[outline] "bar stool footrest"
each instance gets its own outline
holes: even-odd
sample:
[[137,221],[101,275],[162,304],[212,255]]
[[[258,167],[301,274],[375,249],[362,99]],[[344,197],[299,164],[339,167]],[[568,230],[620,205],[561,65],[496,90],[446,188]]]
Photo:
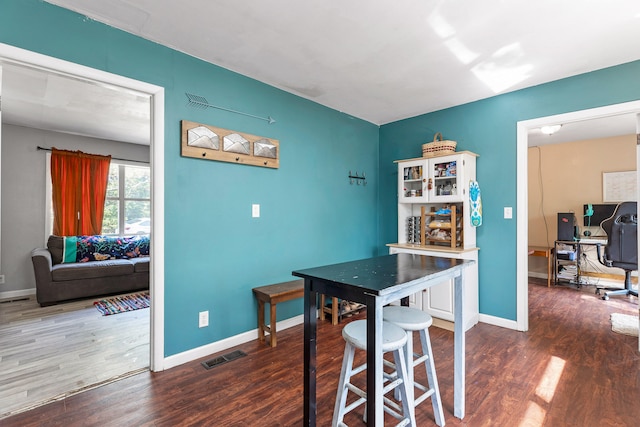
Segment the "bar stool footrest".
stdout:
[[[416,406],[432,396],[434,393],[434,389],[430,389],[426,391],[426,392],[419,396],[414,398],[414,405]],[[423,389],[427,389],[419,384],[413,383],[415,384],[413,385],[422,390]]]

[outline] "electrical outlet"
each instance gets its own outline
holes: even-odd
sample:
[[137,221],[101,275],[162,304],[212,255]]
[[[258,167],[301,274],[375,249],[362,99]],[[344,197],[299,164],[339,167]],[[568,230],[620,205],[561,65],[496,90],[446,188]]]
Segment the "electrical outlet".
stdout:
[[209,313],[208,311],[204,311],[199,313],[199,328],[207,327],[209,324]]
[[5,275],[0,275],[0,285],[3,284],[5,284]]

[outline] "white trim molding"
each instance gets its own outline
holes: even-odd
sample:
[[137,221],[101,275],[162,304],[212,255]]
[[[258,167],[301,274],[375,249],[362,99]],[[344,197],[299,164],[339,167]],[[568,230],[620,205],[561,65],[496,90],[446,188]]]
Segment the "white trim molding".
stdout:
[[[258,340],[258,330],[254,329],[237,335],[174,355],[166,357],[164,360],[166,369],[181,365],[228,349],[245,343],[254,340]],[[280,331],[302,324],[304,320],[304,316],[300,315],[276,323],[276,330]],[[269,345],[265,343],[264,345]]]
[[640,100],[623,103],[543,117],[517,122],[517,187],[516,191],[517,217],[516,267],[517,305],[517,330],[527,331],[529,326],[528,305],[528,178],[528,134],[529,130],[548,125],[564,124],[625,114],[640,114]]
[[36,294],[36,288],[32,288],[30,289],[26,289],[10,291],[6,291],[0,292],[0,299],[4,300],[5,299],[19,299],[31,296]]
[[518,326],[516,321],[484,314],[479,314],[479,322],[501,327],[509,329],[518,330]]
[[102,85],[107,85],[118,90],[149,97],[151,106],[151,123],[150,146],[151,154],[152,208],[151,250],[153,254],[151,258],[150,291],[152,296],[151,315],[151,336],[150,367],[152,371],[164,370],[164,88],[159,86],[100,70],[0,43],[0,63],[13,63],[27,67],[43,70]]

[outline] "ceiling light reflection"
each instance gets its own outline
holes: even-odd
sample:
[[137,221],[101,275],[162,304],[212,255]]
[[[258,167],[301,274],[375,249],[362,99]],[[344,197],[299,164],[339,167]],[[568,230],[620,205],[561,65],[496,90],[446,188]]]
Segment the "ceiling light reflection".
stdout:
[[490,60],[482,61],[471,69],[474,75],[495,93],[501,92],[521,82],[530,77],[530,73],[533,67],[531,64],[518,64],[524,57],[523,51],[519,43],[515,43],[497,50],[492,56]]
[[496,94],[504,91],[530,77],[531,65],[525,65],[515,68],[504,68],[494,63],[484,62],[472,68],[472,71],[476,77],[491,89]]
[[447,47],[456,57],[459,61],[466,65],[477,59],[479,55],[473,52],[469,49],[461,42],[456,38],[452,38],[443,42]]
[[439,37],[446,39],[453,36],[456,32],[454,28],[436,11],[431,14],[427,19],[428,23]]
[[455,37],[456,31],[442,15],[435,10],[427,19],[427,22],[436,34],[438,36],[443,39],[445,45],[454,55],[460,62],[466,65],[477,59],[480,55],[468,49],[464,43]]

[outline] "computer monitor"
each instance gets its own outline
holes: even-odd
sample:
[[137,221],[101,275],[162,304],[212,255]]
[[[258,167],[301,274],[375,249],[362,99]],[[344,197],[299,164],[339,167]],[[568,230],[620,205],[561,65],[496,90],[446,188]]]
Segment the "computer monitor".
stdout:
[[612,216],[618,204],[584,204],[584,210],[583,225],[586,227],[590,226],[594,227],[598,227],[602,221]]

